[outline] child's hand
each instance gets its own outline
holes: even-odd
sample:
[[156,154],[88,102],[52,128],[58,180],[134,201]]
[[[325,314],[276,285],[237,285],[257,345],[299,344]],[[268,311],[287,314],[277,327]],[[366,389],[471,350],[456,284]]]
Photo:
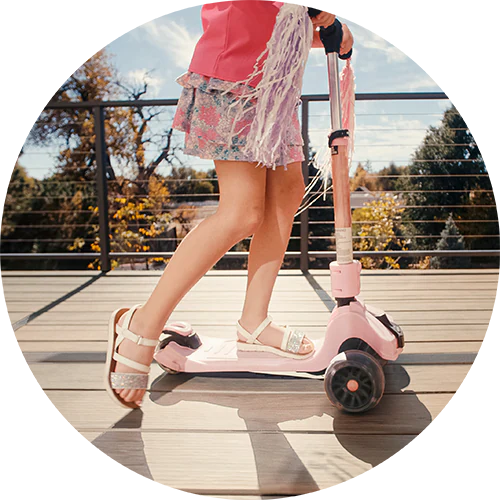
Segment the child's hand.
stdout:
[[343,24],[342,27],[343,36],[340,49],[340,55],[342,55],[346,54],[352,49],[354,41],[353,36],[348,27],[346,24]]
[[311,18],[312,23],[315,29],[322,26],[322,27],[326,28],[331,25],[335,22],[336,16],[323,11],[315,17]]
[[[351,31],[347,26],[347,24],[342,24],[342,42],[340,45],[340,55],[346,54],[351,50],[354,43],[354,39],[352,35]],[[325,47],[319,35],[319,31],[314,31],[313,41],[312,48],[315,49],[322,49]]]
[[314,30],[313,35],[312,49],[313,48],[324,48],[324,46],[320,38],[320,36],[319,31]]

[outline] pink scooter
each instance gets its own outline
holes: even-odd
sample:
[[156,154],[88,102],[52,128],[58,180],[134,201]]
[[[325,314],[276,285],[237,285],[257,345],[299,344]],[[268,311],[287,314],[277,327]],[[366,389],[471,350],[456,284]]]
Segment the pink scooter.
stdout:
[[332,180],[334,196],[337,261],[330,264],[332,294],[337,304],[330,317],[324,339],[314,342],[315,348],[313,355],[304,360],[288,359],[271,353],[238,351],[236,341],[206,336],[197,335],[187,322],[176,322],[168,324],[162,335],[154,356],[158,364],[170,374],[182,372],[194,373],[250,372],[307,374],[324,375],[325,392],[333,405],[347,412],[363,412],[375,407],[382,397],[385,385],[383,366],[388,360],[396,360],[404,345],[404,337],[401,329],[388,314],[364,304],[359,297],[361,264],[353,259],[349,178],[347,158],[347,143],[348,131],[342,129],[338,65],[338,55],[342,36],[341,25],[335,23],[332,35],[322,33],[328,59],[329,86],[332,129],[329,139],[332,157]]

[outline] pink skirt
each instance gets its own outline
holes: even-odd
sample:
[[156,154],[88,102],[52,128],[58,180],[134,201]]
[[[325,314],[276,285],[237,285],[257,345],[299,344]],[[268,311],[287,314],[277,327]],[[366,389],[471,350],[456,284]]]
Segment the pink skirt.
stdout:
[[[234,129],[242,131],[230,140],[235,111],[230,105],[245,88],[245,85],[239,85],[226,94],[222,93],[234,85],[234,83],[193,73],[188,71],[175,80],[183,87],[173,122],[173,129],[185,132],[185,142],[184,153],[204,159],[255,162],[256,160],[245,154],[246,137],[254,116],[253,110],[247,113],[244,121],[236,124]],[[303,148],[303,140],[296,110],[290,124],[288,137],[286,138],[288,149],[285,165],[295,162],[300,162],[304,161]]]

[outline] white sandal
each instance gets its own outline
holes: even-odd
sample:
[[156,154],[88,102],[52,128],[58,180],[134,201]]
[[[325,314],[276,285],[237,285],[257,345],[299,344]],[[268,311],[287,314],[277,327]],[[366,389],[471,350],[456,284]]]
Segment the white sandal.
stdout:
[[[127,402],[121,399],[115,391],[117,389],[147,389],[149,376],[150,367],[127,358],[118,353],[118,348],[125,338],[139,345],[151,347],[155,347],[159,341],[150,339],[135,334],[129,330],[130,323],[133,315],[141,305],[136,305],[129,309],[118,309],[112,315],[109,322],[108,339],[108,344],[105,369],[105,377],[104,381],[106,390],[113,400],[122,407],[127,409],[138,408],[134,402]],[[116,362],[119,362],[142,373],[115,373]],[[118,321],[124,314],[124,321],[122,326],[118,325]]]
[[237,345],[238,350],[243,351],[252,351],[269,352],[277,355],[283,357],[295,359],[304,359],[310,357],[314,352],[314,348],[311,352],[303,354],[298,354],[304,338],[305,334],[299,330],[286,326],[281,345],[281,349],[263,344],[257,339],[262,332],[272,321],[272,317],[268,315],[266,319],[257,327],[253,333],[248,332],[245,328],[242,327],[239,321],[237,323],[237,330],[247,341],[245,342],[238,340]]

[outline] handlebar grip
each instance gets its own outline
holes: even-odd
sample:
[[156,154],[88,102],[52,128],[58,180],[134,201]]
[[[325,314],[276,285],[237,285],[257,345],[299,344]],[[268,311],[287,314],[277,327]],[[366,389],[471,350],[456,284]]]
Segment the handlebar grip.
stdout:
[[339,53],[339,58],[343,60],[351,59],[353,51],[352,48],[348,53],[341,55]]
[[343,34],[342,30],[342,26],[339,20],[335,19],[334,23],[326,28],[320,26],[320,38],[325,48],[325,53],[330,53],[334,52],[339,53]]
[[342,25],[338,19],[335,19],[335,22],[327,28],[320,27],[320,38],[325,48],[325,52],[328,53],[336,52],[339,56],[340,59],[349,59],[352,55],[352,49],[346,54],[340,55],[340,48],[343,36]]
[[322,11],[318,9],[312,8],[308,8],[308,13],[311,18],[315,17],[321,13]]

